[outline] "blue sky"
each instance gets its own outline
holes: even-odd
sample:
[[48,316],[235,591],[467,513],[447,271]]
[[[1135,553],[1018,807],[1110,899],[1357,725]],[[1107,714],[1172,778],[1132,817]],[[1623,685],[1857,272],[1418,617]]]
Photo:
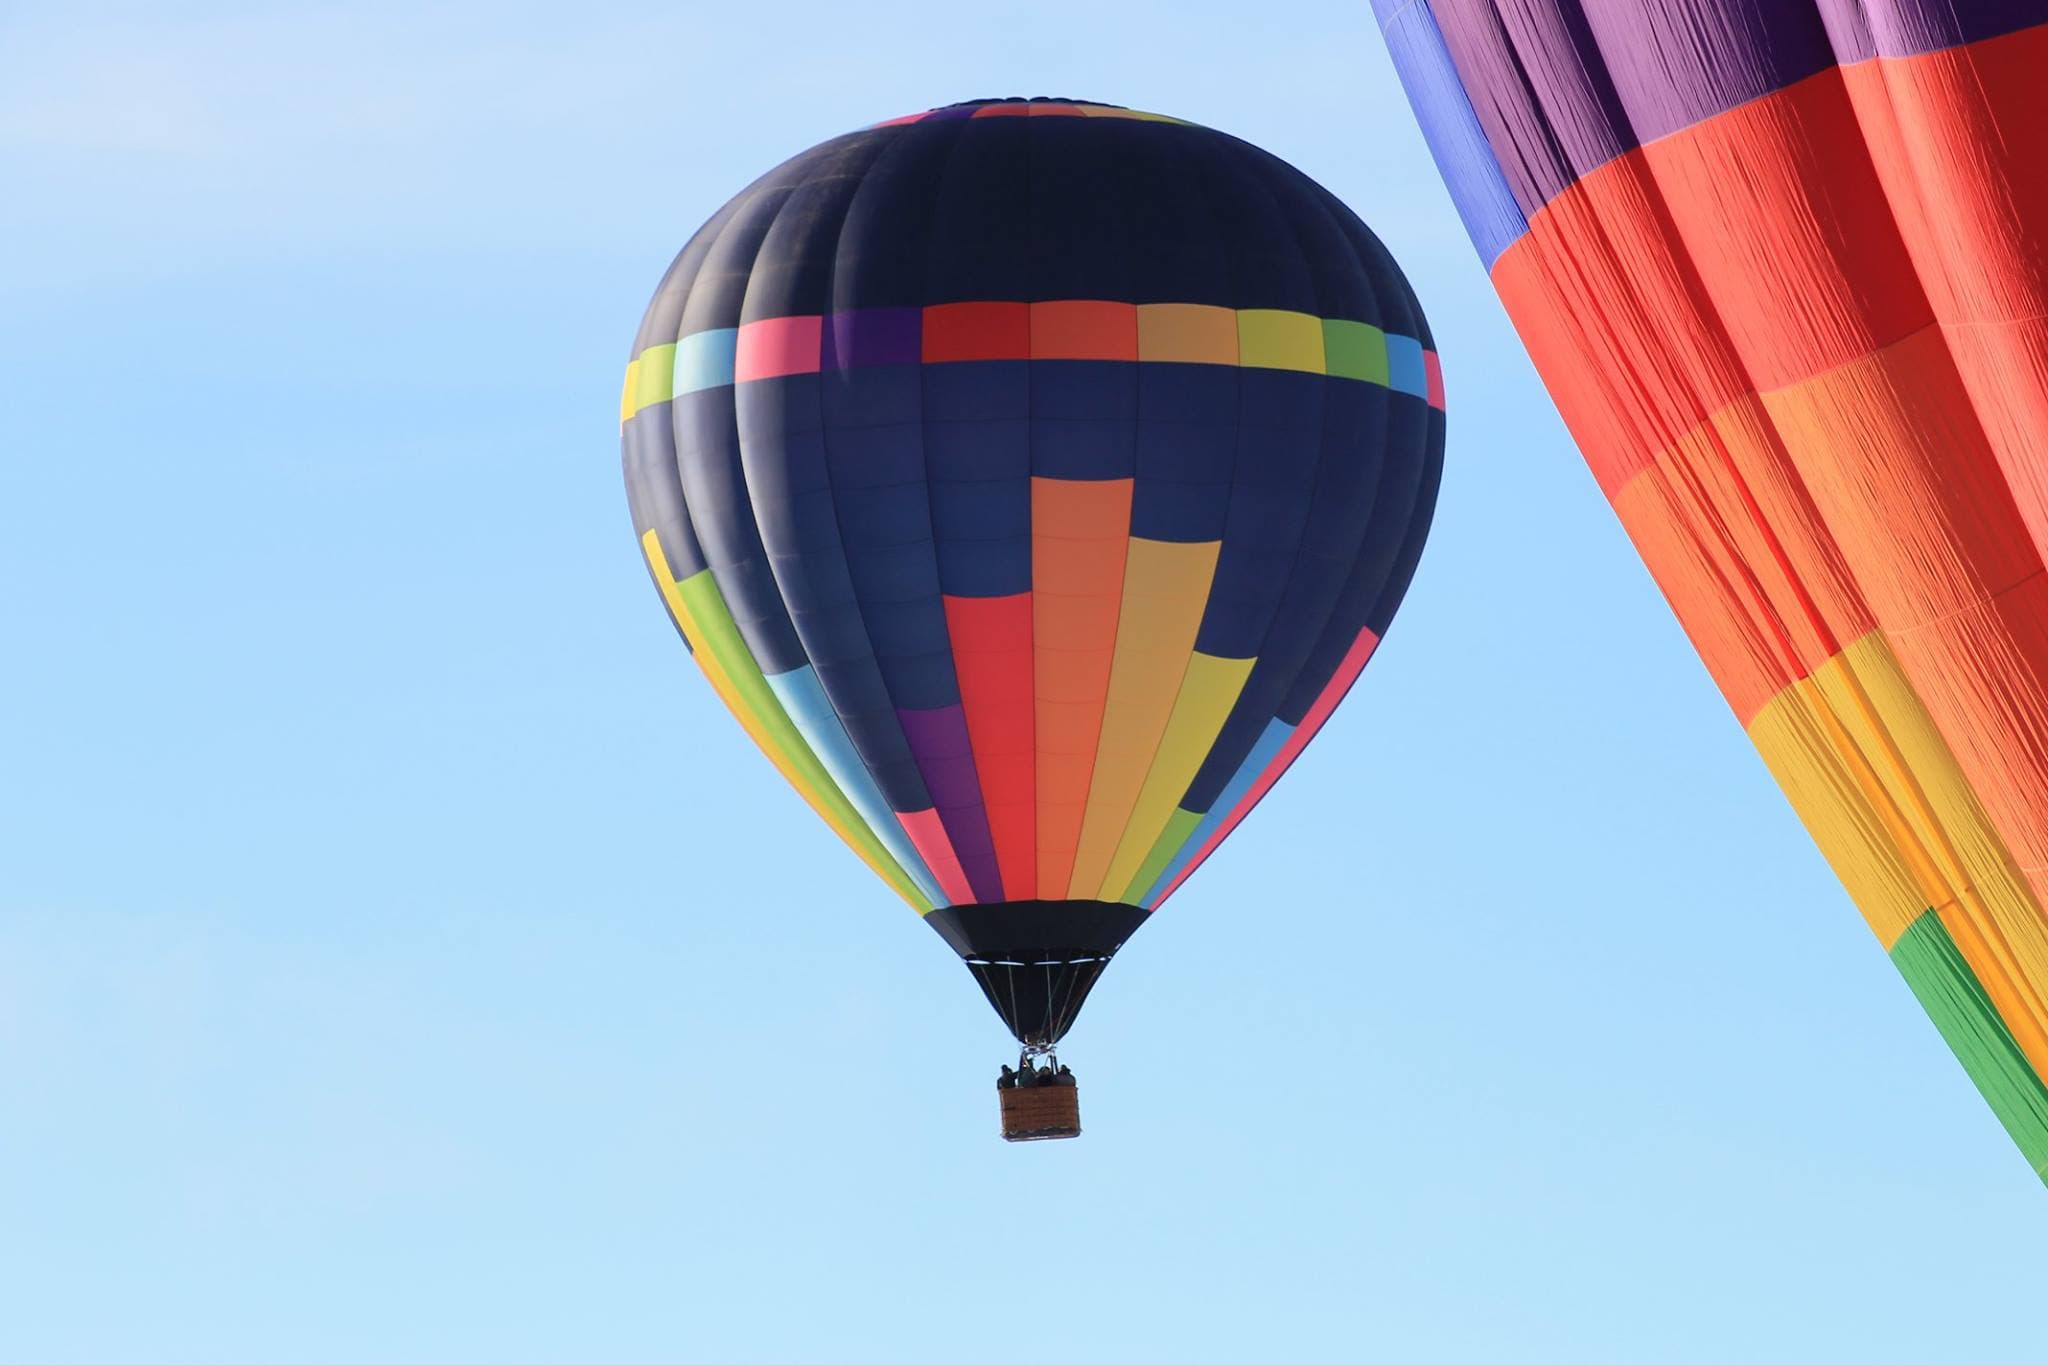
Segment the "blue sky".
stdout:
[[[0,1351],[10,1364],[1025,1361],[2011,1361],[2039,1348],[2042,1193],[1797,826],[1611,518],[1515,341],[1439,187],[1363,3],[709,7],[512,6],[53,6],[0,22],[0,555],[11,649],[0,698]],[[1269,146],[1352,203],[1405,263],[1444,353],[1452,428],[1438,529],[1399,622],[1350,701],[1264,807],[1120,957],[1064,1054],[1083,1077],[1086,1138],[1012,1149],[996,1140],[990,1079],[1008,1039],[952,956],[783,789],[687,662],[636,562],[616,464],[617,379],[644,300],[688,232],[754,174],[836,131],[962,97],[1060,93],[1182,114]]]

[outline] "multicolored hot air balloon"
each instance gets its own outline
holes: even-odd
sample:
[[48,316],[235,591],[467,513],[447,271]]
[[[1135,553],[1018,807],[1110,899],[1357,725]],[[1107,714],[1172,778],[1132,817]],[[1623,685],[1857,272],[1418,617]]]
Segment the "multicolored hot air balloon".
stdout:
[[1901,972],[2037,1172],[2048,1175],[2048,424],[2048,3],[2013,0],[1375,0],[1394,59],[1473,241],[1586,459],[1737,715]]
[[1256,804],[1322,725],[1371,656],[1409,584],[1435,504],[1444,436],[1442,382],[1428,329],[1405,279],[1375,236],[1328,192],[1273,156],[1234,138],[1170,118],[1060,99],[954,105],[835,138],[779,166],[722,208],[684,247],[655,295],[633,347],[622,404],[624,464],[634,526],[657,588],[712,687],[811,807],[960,954],[1027,1053],[1063,1036],[1109,958]]

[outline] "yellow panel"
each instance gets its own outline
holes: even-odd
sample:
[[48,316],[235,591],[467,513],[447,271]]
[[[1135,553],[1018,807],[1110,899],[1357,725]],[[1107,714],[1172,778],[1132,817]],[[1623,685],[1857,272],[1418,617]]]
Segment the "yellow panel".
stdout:
[[637,390],[637,378],[639,363],[637,357],[628,364],[622,389],[620,419],[622,427],[635,412],[634,400]]
[[1218,306],[1185,304],[1146,304],[1137,306],[1140,361],[1199,363],[1236,366],[1239,353],[1238,320],[1236,311]]
[[1283,310],[1247,309],[1238,312],[1240,364],[1246,367],[1286,369],[1319,374],[1325,373],[1326,360],[1323,321],[1318,316]]
[[673,395],[674,369],[677,348],[674,342],[646,348],[633,363],[634,382],[632,402],[634,412],[671,399]]
[[1748,730],[1812,835],[1888,951],[1919,912],[1933,907],[2036,1070],[2048,1075],[2048,922],[1881,634],[1873,631],[1766,704]]
[[1165,731],[1189,665],[1220,549],[1220,542],[1184,543],[1133,538],[1129,541],[1114,657],[1087,802],[1067,893],[1071,898],[1092,898],[1101,886]]
[[1244,686],[1256,659],[1215,657],[1197,652],[1192,656],[1166,728],[1116,852],[1095,899],[1119,900],[1157,841],[1207,755]]

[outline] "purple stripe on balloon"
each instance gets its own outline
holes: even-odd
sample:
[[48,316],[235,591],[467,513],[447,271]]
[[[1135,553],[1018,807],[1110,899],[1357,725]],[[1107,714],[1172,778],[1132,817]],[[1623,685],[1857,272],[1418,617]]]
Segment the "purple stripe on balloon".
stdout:
[[956,704],[941,708],[918,710],[899,709],[896,715],[954,850],[978,901],[987,902],[1003,900],[1002,886],[962,705]]
[[1636,141],[1649,142],[1804,80],[1835,65],[1837,60],[1819,13],[1812,3],[1781,0],[1583,0],[1587,21]]
[[918,308],[887,308],[843,311],[826,315],[823,320],[822,369],[829,370],[922,362],[922,310]]
[[1907,57],[1998,36],[2047,23],[2039,0],[1817,0],[1839,61],[1846,65],[1876,56]]
[[1520,4],[1503,14],[1488,0],[1434,0],[1432,6],[1446,47],[1497,161],[1524,214],[1534,212],[1582,175],[1636,145],[1613,85],[1606,79],[1605,62],[1578,5]]
[[1876,55],[1905,56],[2016,31],[2042,22],[2041,0],[1596,0],[1548,0],[1504,7],[1495,0],[1429,0],[1442,38],[1485,136],[1522,211],[1533,213],[1584,175],[1624,153],[1829,70]]

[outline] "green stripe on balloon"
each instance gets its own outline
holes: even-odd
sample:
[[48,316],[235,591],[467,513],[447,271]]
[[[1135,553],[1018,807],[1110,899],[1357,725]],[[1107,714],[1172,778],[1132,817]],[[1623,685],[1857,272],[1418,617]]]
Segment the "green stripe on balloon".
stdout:
[[2030,1065],[1938,916],[1931,910],[1921,914],[1891,948],[1890,957],[2036,1173],[2048,1182],[2048,1088]]
[[793,724],[740,635],[711,570],[706,569],[678,582],[678,588],[692,617],[736,691],[794,767],[884,874],[891,885],[923,914],[933,909],[932,900],[905,875],[899,863],[877,838],[866,820],[856,811]]

